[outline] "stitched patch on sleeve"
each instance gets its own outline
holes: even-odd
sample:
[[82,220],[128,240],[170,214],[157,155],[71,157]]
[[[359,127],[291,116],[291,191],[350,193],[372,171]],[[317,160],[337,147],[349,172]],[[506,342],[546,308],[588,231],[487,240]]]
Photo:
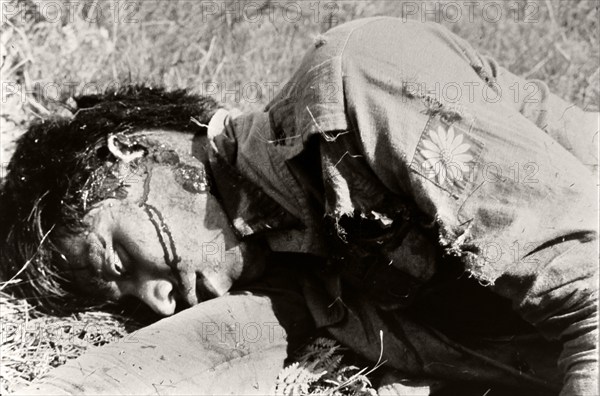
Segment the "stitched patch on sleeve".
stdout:
[[445,121],[437,115],[431,115],[427,123],[415,150],[411,164],[411,169],[438,186],[451,193],[462,192],[471,184],[475,183],[476,173],[476,168],[484,144],[475,136],[473,125],[466,125],[463,121],[451,123]]

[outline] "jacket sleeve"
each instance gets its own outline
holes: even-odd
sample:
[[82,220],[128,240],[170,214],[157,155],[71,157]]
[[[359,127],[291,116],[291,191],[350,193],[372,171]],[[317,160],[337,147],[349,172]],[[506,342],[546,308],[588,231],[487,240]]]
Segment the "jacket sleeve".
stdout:
[[[435,223],[438,241],[446,255],[459,256],[467,273],[511,301],[515,310],[548,338],[562,340],[563,352],[558,363],[565,375],[562,395],[597,393],[598,291],[598,273],[597,194],[592,174],[581,161],[591,162],[586,143],[593,135],[593,126],[585,128],[583,112],[548,92],[545,85],[516,78],[476,52],[467,44],[438,25],[401,22],[392,18],[357,29],[345,46],[343,57],[344,91],[348,120],[360,143],[363,155],[369,166],[388,189],[413,200],[420,212]],[[533,88],[538,89],[535,103],[530,103],[522,96]],[[347,155],[339,161],[352,161]]]

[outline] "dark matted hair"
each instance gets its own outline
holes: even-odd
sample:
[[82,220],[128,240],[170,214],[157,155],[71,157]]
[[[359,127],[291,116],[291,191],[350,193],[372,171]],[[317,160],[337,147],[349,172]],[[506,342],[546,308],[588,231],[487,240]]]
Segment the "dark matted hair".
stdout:
[[66,311],[65,297],[72,293],[68,277],[61,274],[56,265],[59,254],[49,236],[54,226],[66,226],[72,228],[81,222],[85,209],[81,204],[81,190],[95,168],[85,153],[99,141],[114,133],[131,133],[144,129],[170,129],[183,132],[194,133],[205,131],[196,121],[206,125],[219,106],[212,98],[192,94],[186,90],[167,91],[161,88],[138,86],[128,86],[96,95],[81,96],[75,99],[77,110],[73,117],[57,117],[33,123],[18,141],[16,149],[8,166],[8,172],[0,187],[0,281],[4,282],[4,290],[21,298],[26,298],[36,305],[47,310]]

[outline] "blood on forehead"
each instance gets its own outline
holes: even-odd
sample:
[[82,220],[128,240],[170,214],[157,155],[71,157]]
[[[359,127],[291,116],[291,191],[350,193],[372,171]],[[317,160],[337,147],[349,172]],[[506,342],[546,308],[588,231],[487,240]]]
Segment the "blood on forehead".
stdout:
[[178,153],[163,142],[146,136],[130,136],[122,134],[109,136],[104,142],[100,142],[86,155],[89,166],[93,169],[90,176],[81,188],[80,193],[84,211],[92,205],[110,198],[123,199],[127,197],[127,187],[132,183],[137,181],[141,175],[148,173],[148,168],[154,165],[167,165],[172,168],[174,180],[190,193],[200,194],[208,191],[206,172],[203,165],[199,162],[191,165],[181,160]]

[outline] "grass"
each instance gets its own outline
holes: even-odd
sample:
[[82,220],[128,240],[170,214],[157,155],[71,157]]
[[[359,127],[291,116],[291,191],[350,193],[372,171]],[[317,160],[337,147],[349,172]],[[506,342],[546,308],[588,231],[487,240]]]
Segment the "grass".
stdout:
[[1,327],[1,364],[0,389],[3,394],[14,390],[19,384],[27,384],[47,371],[64,363],[68,360],[78,356],[91,346],[100,346],[121,338],[140,327],[140,324],[128,317],[100,310],[77,313],[69,317],[58,317],[42,314],[24,300],[17,300],[5,294],[0,294],[0,302],[2,318]]
[[[115,84],[151,83],[173,88],[187,87],[212,96],[230,106],[251,110],[264,106],[290,75],[316,36],[339,23],[362,17],[381,15],[437,20],[470,42],[482,52],[496,58],[500,64],[517,74],[546,81],[554,92],[588,110],[600,110],[600,39],[598,4],[595,0],[481,1],[470,11],[465,2],[409,1],[268,2],[200,1],[122,1],[118,3],[88,0],[61,6],[55,1],[3,1],[2,31],[0,37],[2,48],[2,107],[0,121],[0,162],[3,170],[14,147],[13,142],[30,120],[65,110],[62,105],[71,95],[94,92]],[[0,310],[2,327],[0,384],[3,393],[30,381],[88,348],[121,336],[136,327],[118,312],[85,312],[65,319],[44,315],[23,301],[1,293]],[[42,328],[23,336],[11,329],[31,329]],[[49,336],[48,329],[56,329],[63,337]],[[452,4],[461,6],[459,15]],[[498,9],[503,15],[496,21]]]

